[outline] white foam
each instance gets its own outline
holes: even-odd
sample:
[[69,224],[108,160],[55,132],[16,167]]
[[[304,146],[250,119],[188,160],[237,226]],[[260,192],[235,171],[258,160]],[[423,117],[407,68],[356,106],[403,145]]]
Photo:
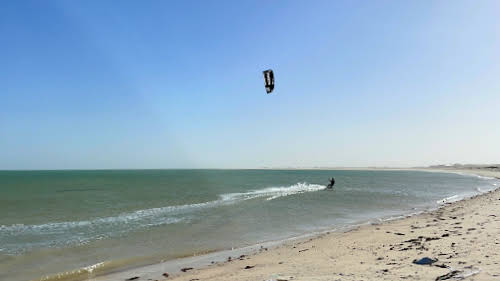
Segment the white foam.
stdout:
[[441,205],[442,204],[454,202],[458,201],[464,198],[458,195],[454,195],[449,197],[436,201],[436,203]]
[[304,193],[309,192],[313,192],[325,189],[325,186],[321,185],[304,183],[298,183],[291,186],[283,187],[272,187],[241,193],[236,193],[222,194],[221,197],[224,200],[247,200],[262,197],[266,197],[266,200],[271,200],[286,196]]
[[452,196],[436,201],[436,203],[440,205],[453,202],[459,201],[473,196],[479,194],[485,193],[496,189],[497,186],[494,182],[492,185],[481,186],[481,187],[477,186],[475,187],[473,192],[468,192],[461,194],[456,194]]
[[184,222],[189,221],[195,213],[201,210],[235,203],[256,198],[265,198],[271,200],[291,195],[322,190],[325,186],[305,183],[299,183],[284,187],[271,187],[240,193],[219,194],[219,199],[206,202],[146,209],[139,210],[112,216],[80,221],[52,222],[43,224],[33,225],[17,224],[9,225],[0,225],[0,233],[6,240],[3,244],[10,244],[14,237],[24,236],[29,237],[34,235],[40,237],[28,243],[24,243],[22,247],[12,244],[7,251],[11,253],[18,253],[32,247],[49,247],[73,244],[86,244],[93,240],[98,240],[123,234],[127,232],[147,227],[153,227]]
[[103,266],[104,264],[104,262],[101,262],[99,263],[85,267],[83,267],[83,270],[87,271],[88,273],[92,273],[93,271],[99,267]]
[[[9,226],[4,225],[0,226],[0,231],[12,232],[16,232],[19,234],[22,232],[36,232],[46,234],[56,234],[61,231],[80,228],[90,226],[95,227],[99,225],[105,225],[124,223],[131,223],[135,220],[143,218],[145,216],[140,216],[131,212],[130,214],[123,214],[118,216],[112,217],[98,218],[93,220],[85,221],[59,222],[49,223],[37,225],[32,225],[16,224]],[[180,218],[165,218],[162,224],[167,224],[176,223],[183,220]]]
[[461,175],[463,176],[474,177],[481,179],[490,180],[495,179],[495,177],[490,176],[486,176],[482,175],[469,173],[465,172],[458,172],[453,171],[449,172],[449,173]]
[[298,183],[287,187],[272,187],[240,193],[235,193],[221,194],[219,200],[191,204],[171,206],[139,210],[127,213],[123,213],[116,216],[105,217],[82,221],[54,222],[36,225],[14,224],[9,226],[5,225],[0,225],[0,231],[14,232],[18,233],[27,231],[48,234],[56,234],[61,231],[85,227],[96,227],[102,225],[108,225],[128,223],[128,224],[139,223],[144,220],[144,225],[156,225],[177,223],[183,221],[183,218],[178,216],[193,212],[201,209],[212,208],[218,206],[261,197],[267,197],[266,200],[272,200],[281,197],[308,192],[312,192],[324,189],[325,187],[321,185],[302,183]]

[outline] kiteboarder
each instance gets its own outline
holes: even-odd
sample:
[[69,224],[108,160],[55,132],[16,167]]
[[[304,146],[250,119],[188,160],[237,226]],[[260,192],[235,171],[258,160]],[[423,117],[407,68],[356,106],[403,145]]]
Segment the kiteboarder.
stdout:
[[327,189],[333,189],[333,187],[335,183],[335,179],[333,177],[329,179],[330,183],[327,185]]

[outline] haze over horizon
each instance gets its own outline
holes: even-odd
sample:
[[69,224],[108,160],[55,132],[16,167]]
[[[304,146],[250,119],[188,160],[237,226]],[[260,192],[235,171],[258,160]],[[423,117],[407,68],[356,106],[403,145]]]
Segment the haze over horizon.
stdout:
[[[56,1],[12,1],[3,3],[0,13],[0,170],[196,168],[208,168],[422,166],[452,163],[500,163],[500,52],[500,1],[418,1],[412,2],[390,1],[359,2],[345,1],[152,1],[148,2]],[[274,69],[277,88],[266,96],[261,70]]]

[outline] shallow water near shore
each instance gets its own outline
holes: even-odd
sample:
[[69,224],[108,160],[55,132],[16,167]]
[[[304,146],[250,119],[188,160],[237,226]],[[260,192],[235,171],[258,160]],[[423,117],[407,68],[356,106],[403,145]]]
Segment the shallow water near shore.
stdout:
[[[0,280],[29,280],[53,276],[49,279],[78,280],[124,269],[197,254],[252,245],[264,241],[283,239],[325,229],[347,226],[367,220],[415,212],[496,188],[499,180],[446,173],[433,173],[416,171],[282,170],[110,170],[106,171],[0,171]],[[330,191],[323,190],[332,175],[336,180],[335,190]],[[63,271],[69,274],[55,276]]]

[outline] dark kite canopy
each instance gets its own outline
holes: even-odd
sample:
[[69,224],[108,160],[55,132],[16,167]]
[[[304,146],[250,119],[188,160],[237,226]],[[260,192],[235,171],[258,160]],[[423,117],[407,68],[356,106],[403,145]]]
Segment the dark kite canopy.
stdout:
[[270,94],[274,89],[274,74],[272,70],[270,69],[263,71],[264,78],[265,82],[265,86],[267,94]]

